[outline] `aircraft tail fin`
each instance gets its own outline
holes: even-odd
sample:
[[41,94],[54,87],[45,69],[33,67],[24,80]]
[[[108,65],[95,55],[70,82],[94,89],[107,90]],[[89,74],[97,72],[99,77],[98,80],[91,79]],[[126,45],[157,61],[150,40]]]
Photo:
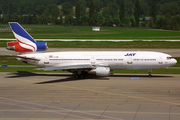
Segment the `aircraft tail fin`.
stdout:
[[45,42],[36,42],[33,38],[19,23],[15,22],[9,22],[9,24],[15,37],[17,41],[15,42],[8,42],[7,45],[7,49],[10,50],[15,50],[13,51],[24,53],[29,52],[44,51],[47,49],[47,43]]

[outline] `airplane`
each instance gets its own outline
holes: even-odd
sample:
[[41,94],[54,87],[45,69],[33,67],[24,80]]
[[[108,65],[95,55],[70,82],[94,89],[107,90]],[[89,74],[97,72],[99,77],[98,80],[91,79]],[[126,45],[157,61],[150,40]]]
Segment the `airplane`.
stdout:
[[40,67],[45,71],[50,70],[63,70],[71,72],[77,78],[82,78],[86,76],[88,74],[95,74],[96,76],[100,76],[105,77],[110,75],[110,71],[117,70],[148,70],[149,74],[147,75],[150,77],[152,76],[151,73],[153,69],[157,69],[164,68],[171,66],[177,63],[177,61],[170,55],[163,53],[158,52],[142,51],[86,51],[80,51],[52,52],[42,52],[48,49],[47,43],[45,42],[36,42],[32,36],[18,23],[16,22],[9,22],[9,24],[15,37],[17,41],[13,42],[9,42],[8,41],[6,50],[12,50],[20,53],[19,55],[15,55],[19,61],[29,64],[31,64]]

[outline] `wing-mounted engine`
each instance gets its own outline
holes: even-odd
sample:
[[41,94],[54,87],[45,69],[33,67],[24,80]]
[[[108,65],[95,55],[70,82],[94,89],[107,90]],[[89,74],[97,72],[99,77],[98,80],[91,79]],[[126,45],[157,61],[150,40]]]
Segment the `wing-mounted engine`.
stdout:
[[47,50],[48,47],[46,42],[37,42],[32,44],[31,42],[31,44],[18,42],[8,42],[7,44],[7,48],[5,49],[10,50],[23,53],[28,52],[32,52],[43,51]]
[[110,68],[108,67],[98,67],[94,69],[89,72],[91,74],[97,74],[95,75],[100,76],[105,77],[110,75]]

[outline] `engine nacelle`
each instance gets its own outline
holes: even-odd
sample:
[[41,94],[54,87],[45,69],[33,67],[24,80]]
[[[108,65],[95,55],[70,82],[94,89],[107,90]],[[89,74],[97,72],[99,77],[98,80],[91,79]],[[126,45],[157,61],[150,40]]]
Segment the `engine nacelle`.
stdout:
[[97,68],[90,71],[90,74],[97,74],[95,75],[100,76],[105,77],[110,75],[110,68],[108,67],[97,67]]
[[48,49],[47,42],[38,42],[36,43],[37,47],[37,51],[44,51]]

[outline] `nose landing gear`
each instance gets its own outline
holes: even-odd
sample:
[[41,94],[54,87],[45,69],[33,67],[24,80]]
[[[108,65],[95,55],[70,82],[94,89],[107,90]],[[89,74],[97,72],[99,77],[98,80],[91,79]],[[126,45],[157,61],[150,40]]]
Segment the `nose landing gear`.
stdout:
[[149,74],[148,77],[151,78],[153,76],[151,74],[152,70],[148,70]]

